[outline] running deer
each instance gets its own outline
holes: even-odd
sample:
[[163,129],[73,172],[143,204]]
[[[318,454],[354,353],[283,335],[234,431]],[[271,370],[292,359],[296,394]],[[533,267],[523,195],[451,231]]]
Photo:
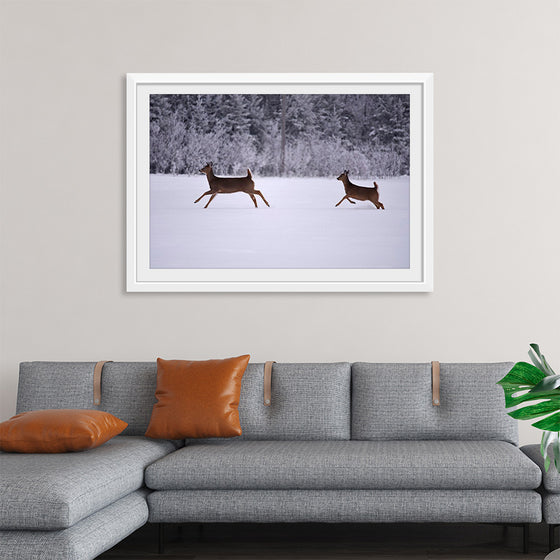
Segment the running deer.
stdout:
[[226,193],[245,192],[250,196],[255,206],[258,207],[256,199],[254,195],[259,195],[268,207],[270,205],[259,190],[255,190],[255,186],[250,169],[247,169],[247,176],[243,177],[220,177],[215,175],[213,171],[213,162],[208,162],[199,172],[206,174],[210,189],[201,195],[194,203],[199,202],[205,195],[210,195],[210,199],[204,208],[207,208],[217,194],[222,193]]
[[379,200],[378,184],[374,182],[374,188],[355,185],[349,180],[348,176],[349,170],[345,170],[336,178],[343,183],[346,194],[336,205],[337,208],[345,199],[354,204],[356,203],[351,198],[362,201],[370,201],[375,205],[377,209],[384,209],[384,205]]

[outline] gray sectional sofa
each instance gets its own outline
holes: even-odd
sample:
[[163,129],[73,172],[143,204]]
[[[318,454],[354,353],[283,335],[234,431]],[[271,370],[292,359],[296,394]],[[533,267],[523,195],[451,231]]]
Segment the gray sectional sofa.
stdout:
[[502,390],[496,383],[513,364],[441,364],[440,406],[433,406],[431,364],[275,364],[272,372],[272,406],[263,406],[263,364],[249,364],[243,379],[239,409],[243,435],[237,439],[215,440],[159,441],[143,437],[155,402],[156,364],[115,362],[104,365],[100,406],[93,406],[93,363],[29,362],[20,365],[17,412],[51,408],[100,408],[128,422],[125,432],[98,448],[83,452],[53,455],[0,453],[0,558],[80,560],[94,558],[146,523],[221,522],[464,522],[526,525],[541,522],[541,468],[517,447],[517,424],[504,411]]

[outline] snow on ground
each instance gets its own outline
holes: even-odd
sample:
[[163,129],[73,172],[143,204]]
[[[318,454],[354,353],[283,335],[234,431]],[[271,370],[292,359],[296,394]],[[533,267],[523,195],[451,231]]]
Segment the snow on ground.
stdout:
[[[258,208],[246,193],[218,194],[206,210],[208,195],[195,205],[193,201],[209,189],[205,175],[193,176],[150,175],[150,268],[409,268],[409,177],[378,180],[380,199],[386,210],[378,210],[369,202],[350,203],[346,200],[336,209],[335,205],[345,195],[342,183],[334,178],[255,178],[256,189],[261,191],[271,207],[267,207],[257,195]],[[372,181],[356,180],[356,184],[372,187]]]

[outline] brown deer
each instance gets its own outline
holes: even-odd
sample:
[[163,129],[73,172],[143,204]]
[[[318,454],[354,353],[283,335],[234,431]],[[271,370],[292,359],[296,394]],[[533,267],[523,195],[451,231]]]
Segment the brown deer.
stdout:
[[205,195],[210,195],[210,199],[204,208],[207,208],[217,194],[222,193],[226,193],[245,192],[250,196],[255,206],[258,207],[256,199],[254,195],[259,195],[268,207],[270,206],[260,191],[255,189],[255,184],[252,177],[251,171],[247,168],[247,176],[243,177],[220,177],[215,175],[213,171],[213,162],[208,162],[199,172],[206,174],[210,189],[201,195],[194,203],[199,202]]
[[335,206],[338,207],[345,199],[354,204],[356,203],[351,198],[362,201],[369,201],[373,203],[377,209],[384,209],[384,205],[379,200],[378,184],[374,182],[374,188],[355,185],[349,180],[348,176],[349,170],[345,170],[336,178],[343,183],[346,194]]

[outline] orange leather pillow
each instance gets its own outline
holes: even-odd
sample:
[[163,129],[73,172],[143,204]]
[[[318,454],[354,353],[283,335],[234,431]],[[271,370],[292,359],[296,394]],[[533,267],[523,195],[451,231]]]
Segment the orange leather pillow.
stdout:
[[242,377],[251,356],[244,355],[239,357],[217,360],[200,361],[168,360],[157,358],[157,378],[156,397],[158,402],[154,405],[149,425],[145,435],[152,438],[171,439],[217,437],[230,437],[242,435],[238,411]]
[[26,412],[19,414],[0,424],[0,450],[8,452],[35,453],[60,453],[90,449],[101,445],[124,430],[128,424],[109,413],[96,410],[70,409],[52,409]]

